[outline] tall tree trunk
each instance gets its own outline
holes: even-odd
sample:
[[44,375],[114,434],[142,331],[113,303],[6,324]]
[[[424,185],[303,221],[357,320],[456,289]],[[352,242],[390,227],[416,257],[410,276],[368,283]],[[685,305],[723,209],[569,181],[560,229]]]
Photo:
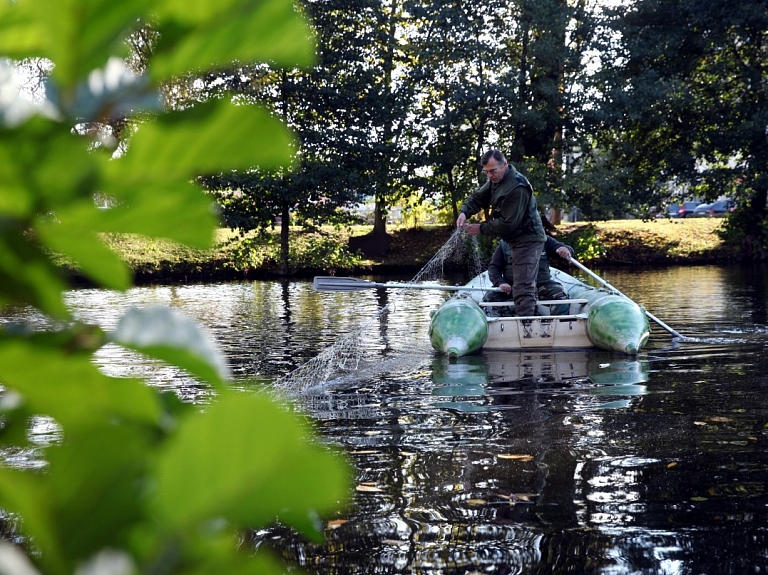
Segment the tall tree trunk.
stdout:
[[448,189],[449,189],[453,218],[452,222],[455,222],[457,220],[459,213],[459,202],[458,193],[453,172],[453,166],[447,171]]
[[284,201],[282,204],[280,236],[280,255],[279,272],[283,275],[287,275],[289,272],[289,236],[290,216],[289,203]]
[[386,217],[385,213],[386,209],[386,204],[384,201],[377,198],[375,203],[374,214],[373,236],[377,236],[379,235],[384,236],[387,234],[386,227]]
[[[288,201],[283,200],[282,204],[281,221],[280,248],[280,257],[279,270],[282,275],[287,275],[289,272],[289,239],[290,217],[290,207]],[[281,90],[280,94],[281,100],[281,104],[280,108],[283,121],[288,125],[288,108],[287,91],[286,87],[288,83],[287,70],[281,70]],[[283,190],[287,184],[286,178],[283,178],[282,186]]]

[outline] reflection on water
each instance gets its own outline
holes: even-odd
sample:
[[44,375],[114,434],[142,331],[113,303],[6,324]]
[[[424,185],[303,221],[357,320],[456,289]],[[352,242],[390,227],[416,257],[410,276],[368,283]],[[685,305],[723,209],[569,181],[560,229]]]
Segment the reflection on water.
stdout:
[[[312,573],[754,573],[768,569],[768,447],[767,270],[699,266],[661,270],[595,270],[670,326],[697,341],[681,344],[655,325],[648,347],[636,359],[601,351],[492,352],[450,361],[431,352],[426,335],[430,312],[447,296],[439,291],[411,290],[394,297],[385,290],[318,294],[307,281],[247,282],[209,285],[141,287],[121,293],[77,289],[67,299],[78,318],[113,328],[120,313],[132,305],[170,304],[201,323],[225,352],[235,374],[235,385],[246,390],[261,390],[369,321],[360,341],[366,359],[357,372],[341,374],[313,393],[297,398],[294,405],[314,421],[323,440],[343,447],[357,468],[354,503],[327,524],[325,545],[312,545],[279,527],[252,534],[253,547],[267,545]],[[188,402],[208,402],[209,389],[180,371],[115,347],[106,347],[95,359],[108,374],[145,377],[150,385],[174,390]],[[43,419],[37,422],[39,445],[56,440],[56,428]],[[30,466],[40,462],[25,453],[7,455],[7,465]],[[12,310],[0,320],[43,321],[26,310]],[[382,316],[378,312],[392,303],[394,310]]]
[[645,393],[644,383],[648,378],[648,362],[602,351],[567,350],[537,351],[487,351],[478,355],[462,357],[452,360],[438,356],[432,362],[433,395],[452,398],[437,405],[462,411],[483,411],[496,408],[509,408],[511,396],[521,395],[574,394],[587,390],[586,394],[607,399],[593,403],[602,407],[627,407],[628,401],[624,399],[613,402],[612,398],[641,395]]

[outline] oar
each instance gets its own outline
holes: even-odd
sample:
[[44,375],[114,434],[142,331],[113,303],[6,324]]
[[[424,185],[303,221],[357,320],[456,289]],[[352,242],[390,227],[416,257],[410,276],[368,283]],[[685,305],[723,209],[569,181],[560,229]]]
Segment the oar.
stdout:
[[335,292],[359,291],[371,288],[395,288],[418,289],[436,289],[454,291],[477,291],[496,292],[503,291],[499,288],[493,287],[473,287],[418,284],[405,283],[401,284],[397,283],[378,283],[356,278],[347,277],[325,276],[315,276],[313,286],[316,291]]
[[[583,271],[602,284],[607,288],[614,293],[632,301],[629,297],[622,293],[611,284],[584,266],[573,258],[570,258],[570,262],[575,266]],[[650,311],[645,310],[646,315],[671,334],[676,337],[684,340],[689,338],[685,337],[649,312]]]

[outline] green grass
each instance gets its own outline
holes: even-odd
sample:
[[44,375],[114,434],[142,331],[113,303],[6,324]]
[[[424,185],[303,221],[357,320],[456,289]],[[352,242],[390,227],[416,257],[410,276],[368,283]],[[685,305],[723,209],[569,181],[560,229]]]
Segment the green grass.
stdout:
[[738,260],[740,252],[739,246],[728,245],[717,235],[716,230],[722,226],[724,220],[720,218],[686,218],[682,219],[658,219],[644,222],[640,220],[617,220],[592,224],[582,223],[561,225],[560,240],[575,246],[579,238],[591,238],[592,245],[601,247],[593,257],[581,256],[583,260],[604,265],[656,265],[710,263],[718,263]]

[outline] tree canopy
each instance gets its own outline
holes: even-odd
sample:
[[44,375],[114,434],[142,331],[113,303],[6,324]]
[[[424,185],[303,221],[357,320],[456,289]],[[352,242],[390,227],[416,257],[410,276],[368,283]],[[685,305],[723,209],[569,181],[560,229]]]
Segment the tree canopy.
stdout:
[[268,226],[280,215],[286,245],[288,222],[314,224],[344,219],[343,209],[372,196],[376,207],[375,229],[384,233],[387,209],[403,200],[429,201],[455,212],[464,197],[483,181],[478,160],[487,147],[499,147],[530,178],[543,206],[559,208],[576,207],[588,219],[649,215],[651,209],[688,196],[710,201],[725,195],[738,200],[743,209],[729,221],[732,231],[746,233],[754,257],[764,257],[762,223],[765,216],[765,5],[754,0],[732,7],[722,0],[680,3],[669,0],[637,0],[612,9],[599,2],[554,0],[491,1],[478,5],[460,2],[428,3],[421,0],[306,0],[303,5],[317,39],[317,61],[312,68],[281,68],[279,58],[256,66],[243,60],[176,84],[189,102],[221,96],[224,90],[237,93],[240,103],[262,103],[294,129],[298,140],[292,169],[275,174],[256,164],[235,174],[216,174],[206,181],[221,199],[226,221],[248,229]]
[[669,197],[668,184],[673,183],[685,190],[683,194],[710,200],[726,195],[740,202],[739,212],[727,222],[734,232],[745,235],[749,255],[761,259],[766,259],[765,219],[768,177],[768,5],[761,1],[749,1],[733,4],[719,0],[705,0],[701,2],[673,2],[666,0],[643,0],[633,4],[631,10],[613,15],[613,30],[622,37],[622,48],[617,60],[607,72],[604,96],[598,103],[605,122],[596,132],[614,167],[623,172],[628,190],[652,201]]

